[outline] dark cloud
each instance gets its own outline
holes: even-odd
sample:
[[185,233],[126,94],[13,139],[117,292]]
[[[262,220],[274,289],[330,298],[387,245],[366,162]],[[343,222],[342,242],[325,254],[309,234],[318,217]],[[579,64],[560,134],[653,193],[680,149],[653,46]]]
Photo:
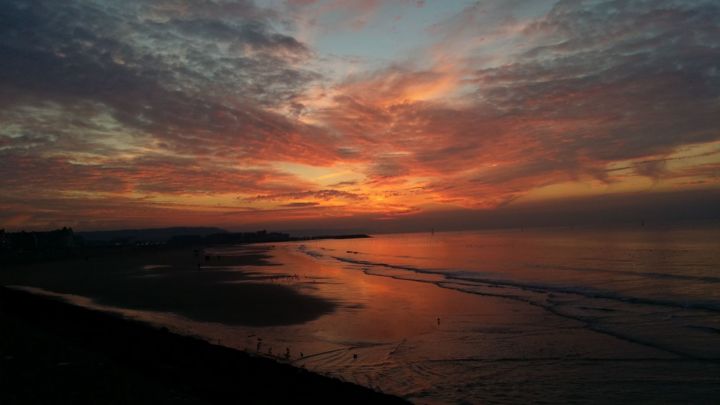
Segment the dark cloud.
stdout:
[[638,2],[610,1],[591,3],[562,1],[544,18],[527,29],[528,35],[542,36],[554,41],[552,45],[538,46],[528,51],[511,65],[479,71],[476,78],[481,85],[482,108],[519,119],[532,120],[534,116],[554,121],[561,127],[563,123],[575,124],[561,131],[540,128],[529,131],[529,135],[538,137],[548,149],[572,156],[582,156],[601,161],[628,159],[668,152],[681,145],[716,140],[720,134],[715,130],[720,112],[717,101],[720,96],[720,79],[717,62],[720,58],[720,39],[716,34],[720,28],[720,5],[699,1],[680,2],[670,1]]
[[[464,37],[521,35],[500,54],[483,45],[440,67],[425,63],[396,63],[377,71],[353,74],[343,82],[326,87],[318,74],[303,67],[317,55],[305,44],[275,28],[292,26],[286,17],[246,0],[66,0],[6,0],[0,6],[0,205],[9,203],[7,222],[27,220],[36,224],[62,217],[49,201],[57,201],[57,207],[77,207],[90,215],[107,215],[127,203],[140,222],[146,218],[140,207],[149,202],[124,200],[117,195],[208,195],[231,192],[250,202],[274,202],[299,216],[302,208],[323,209],[318,202],[337,200],[398,212],[414,212],[419,204],[441,203],[469,207],[512,206],[518,198],[539,187],[589,179],[611,184],[626,176],[644,176],[654,180],[717,185],[718,170],[710,155],[677,169],[672,157],[680,148],[720,140],[720,4],[711,0],[603,1],[558,1],[547,14],[533,21],[520,21],[513,11],[530,3],[515,0],[484,6],[479,3],[431,30],[443,39],[433,50],[439,50]],[[339,183],[325,188],[273,168],[278,161],[326,167],[341,161],[361,170],[363,181]],[[116,194],[117,204],[98,198],[96,211],[72,196],[83,194]],[[18,198],[33,194],[38,213],[17,203]],[[344,9],[375,11],[375,5],[343,5]],[[478,24],[483,13],[495,14],[496,20],[486,25]],[[371,194],[390,200],[375,205]],[[315,92],[331,96],[316,103]],[[157,212],[169,212],[179,207],[161,206]],[[351,193],[333,189],[352,185]]]
[[[330,127],[351,136],[359,150],[372,150],[363,157],[371,161],[368,171],[370,177],[398,178],[431,177],[431,189],[449,198],[506,201],[535,188],[568,181],[591,179],[609,183],[615,181],[607,166],[617,161],[643,160],[633,165],[635,174],[656,179],[673,177],[662,162],[647,163],[648,159],[673,153],[681,147],[720,140],[720,35],[720,5],[711,1],[609,1],[594,2],[560,1],[547,14],[524,27],[522,52],[507,56],[510,62],[474,70],[470,76],[476,92],[459,107],[442,102],[392,100],[420,83],[439,81],[437,74],[395,66],[351,79],[341,87],[344,93],[336,98],[336,106],[321,113]],[[448,37],[466,32],[474,18],[460,16],[441,31]],[[509,16],[491,29],[502,33],[504,23],[517,25],[517,21]],[[388,158],[382,151],[405,151],[403,157]],[[470,54],[463,61],[472,64],[481,57]],[[472,7],[466,13],[485,13],[482,7]]]
[[[293,38],[273,31],[266,19],[210,20],[211,13],[177,15],[169,19],[159,18],[151,2],[133,1],[118,3],[72,0],[64,2],[44,1],[6,1],[0,8],[0,86],[4,89],[0,104],[6,108],[27,105],[39,105],[53,100],[65,107],[85,103],[98,103],[121,124],[136,131],[143,131],[163,140],[166,145],[184,153],[213,153],[217,151],[243,156],[260,156],[267,151],[266,144],[279,140],[278,145],[286,145],[293,141],[302,141],[303,149],[274,148],[280,157],[296,156],[300,159],[308,159],[310,154],[332,154],[331,146],[317,146],[315,142],[323,134],[309,135],[311,129],[269,110],[290,102],[317,76],[311,72],[293,67],[292,61],[309,55],[307,48]],[[261,14],[246,2],[236,10],[254,16]],[[27,118],[27,114],[19,111],[14,118],[18,123]],[[73,119],[88,122],[87,117],[77,113]]]
[[299,200],[309,198],[313,198],[326,201],[335,199],[352,200],[363,200],[365,197],[359,194],[339,190],[327,189],[320,189],[322,190],[300,191],[302,192],[282,193],[260,195],[250,198],[242,198],[246,201],[272,201],[295,200]]
[[369,170],[369,175],[373,178],[390,178],[402,176],[407,174],[410,172],[407,166],[402,162],[407,159],[403,156],[382,156],[377,159]]
[[280,205],[283,207],[290,208],[302,208],[313,207],[319,205],[319,203],[315,202],[291,202],[293,203],[284,204]]
[[655,179],[662,177],[668,171],[666,162],[662,160],[657,160],[655,161],[650,161],[638,162],[634,164],[634,170],[637,174]]
[[332,187],[337,187],[354,186],[358,184],[358,182],[356,181],[344,181],[336,183],[335,183],[329,186]]
[[318,75],[293,66],[311,53],[304,44],[271,28],[274,15],[248,2],[203,1],[199,2],[103,1],[8,1],[0,4],[0,136],[0,199],[25,195],[42,196],[81,193],[198,194],[231,193],[272,193],[298,191],[313,186],[297,177],[268,168],[264,162],[275,160],[321,163],[334,159],[335,147],[322,132],[288,118],[274,111],[297,97]]
[[24,195],[31,193],[39,195],[47,195],[59,192],[100,192],[111,193],[134,192],[149,194],[220,194],[227,193],[294,192],[310,185],[297,177],[270,169],[241,169],[209,164],[199,164],[194,159],[162,156],[144,156],[128,160],[118,160],[108,159],[92,163],[83,163],[75,161],[69,157],[57,157],[38,159],[33,156],[23,156],[16,154],[0,153],[0,169],[3,174],[0,184],[7,194]]

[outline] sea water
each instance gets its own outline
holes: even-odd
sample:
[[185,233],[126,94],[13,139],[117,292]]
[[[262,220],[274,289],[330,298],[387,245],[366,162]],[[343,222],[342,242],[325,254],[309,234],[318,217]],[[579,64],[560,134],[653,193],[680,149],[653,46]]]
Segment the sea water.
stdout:
[[309,293],[337,301],[340,306],[334,313],[303,325],[253,329],[249,339],[227,339],[250,349],[257,335],[283,353],[290,347],[294,363],[423,403],[548,401],[720,401],[720,230],[710,227],[639,227],[607,229],[563,229],[425,233],[376,235],[369,239],[323,240],[274,245],[270,252],[280,266],[270,271],[291,276],[288,282]]
[[[243,255],[249,252],[268,254],[274,266],[204,267],[202,271],[230,271],[263,273],[265,282],[278,283],[336,303],[336,310],[311,321],[294,325],[255,327],[193,321],[174,314],[124,310],[126,314],[216,342],[405,397],[415,403],[497,403],[720,402],[720,229],[716,227],[637,227],[632,228],[515,230],[374,235],[367,239],[321,240],[218,248],[208,251],[211,255]],[[227,311],[258,310],[263,308],[223,308]]]

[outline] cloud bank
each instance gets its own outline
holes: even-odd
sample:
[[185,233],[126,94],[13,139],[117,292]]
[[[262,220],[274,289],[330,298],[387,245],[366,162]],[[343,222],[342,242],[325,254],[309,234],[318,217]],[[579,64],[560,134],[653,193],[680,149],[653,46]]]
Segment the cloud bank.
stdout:
[[[0,208],[0,226],[38,228],[66,222],[88,229],[123,226],[153,211],[163,224],[207,223],[239,226],[259,219],[282,222],[370,215],[381,220],[449,210],[493,209],[537,200],[588,195],[718,189],[720,152],[720,5],[712,1],[517,1],[458,9],[429,2],[366,2],[359,10],[337,1],[290,2],[272,7],[250,1],[10,0],[0,5]],[[352,33],[358,41],[348,46],[382,55],[384,42],[361,41],[387,28],[391,39],[401,23],[424,34],[385,57],[352,59],[324,48],[323,37]],[[429,13],[427,23],[403,22],[403,13]]]

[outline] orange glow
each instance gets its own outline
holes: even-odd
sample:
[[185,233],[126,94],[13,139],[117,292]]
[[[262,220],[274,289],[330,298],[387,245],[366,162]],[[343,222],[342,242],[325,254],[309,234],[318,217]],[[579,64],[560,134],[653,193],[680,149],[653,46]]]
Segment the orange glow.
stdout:
[[[280,223],[356,218],[386,221],[455,210],[490,210],[524,203],[611,194],[717,190],[719,161],[717,68],[709,57],[717,49],[707,28],[687,19],[695,5],[677,13],[658,12],[650,3],[642,25],[633,20],[637,15],[618,15],[617,29],[607,29],[597,5],[506,5],[451,2],[315,1],[301,0],[258,6],[252,2],[105,7],[93,14],[58,1],[36,10],[40,32],[33,36],[7,35],[0,39],[0,48],[17,50],[1,68],[0,124],[0,227],[41,228],[65,224],[83,228],[204,223],[240,228],[265,221]],[[2,16],[22,20],[29,11],[17,3],[4,6]],[[648,48],[631,57],[626,45],[640,41]],[[605,35],[589,38],[576,20]],[[74,30],[79,23],[90,39],[79,40]],[[688,31],[687,41],[666,42]],[[37,53],[37,58],[20,57],[26,49]],[[129,28],[118,24],[129,19],[138,23]],[[62,20],[77,12],[86,19]]]

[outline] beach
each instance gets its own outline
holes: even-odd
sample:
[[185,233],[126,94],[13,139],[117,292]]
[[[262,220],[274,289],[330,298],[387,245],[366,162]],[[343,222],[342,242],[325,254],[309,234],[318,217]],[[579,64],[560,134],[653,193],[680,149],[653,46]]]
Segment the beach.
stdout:
[[[297,397],[313,401],[403,403],[395,398],[382,395],[355,385],[324,377],[279,362],[270,356],[260,357],[209,343],[205,340],[171,333],[168,329],[130,320],[117,311],[100,311],[68,303],[58,295],[50,296],[4,287],[0,292],[0,322],[3,326],[1,353],[2,393],[3,403],[96,403],[99,398],[104,403],[218,403],[231,396],[243,403],[294,403]],[[257,282],[250,274],[227,278],[210,277],[199,283],[197,275],[206,276],[202,269],[206,262],[224,266],[270,266],[267,256],[251,248],[243,256],[207,259],[196,250],[152,247],[116,249],[85,258],[37,263],[5,269],[3,273],[6,279],[18,281],[15,277],[31,277],[24,282],[50,291],[92,297],[106,309],[172,310],[194,320],[262,326],[301,323],[333,310],[333,303],[301,294],[286,286]],[[171,281],[157,283],[161,269],[170,269],[181,276]],[[146,283],[127,283],[137,274],[134,270],[154,272]],[[203,290],[203,285],[210,287],[211,281],[231,287],[224,292],[215,285],[211,291]],[[201,298],[188,301],[185,294]],[[241,310],[225,311],[228,306]]]
[[[75,259],[35,263],[9,268],[3,275],[5,284],[21,284],[40,288],[57,293],[70,294],[91,298],[97,304],[130,309],[174,312],[196,321],[265,326],[298,323],[312,319],[333,310],[333,302],[302,294],[288,286],[266,283],[268,276],[258,272],[228,271],[212,271],[208,270],[252,266],[256,268],[274,265],[264,253],[268,248],[247,248],[242,255],[220,257],[216,255],[206,255],[196,248],[148,247],[127,247]],[[243,311],[227,311],[226,308],[243,308]]]
[[168,330],[172,334],[198,337],[206,342],[402,397],[414,403],[623,402],[711,402],[720,396],[720,343],[716,268],[717,254],[713,244],[717,228],[636,230],[614,229],[503,231],[381,235],[361,240],[325,240],[237,246],[206,246],[203,250],[155,248],[63,262],[34,264],[3,273],[3,283],[19,290],[57,299]]
[[237,402],[242,403],[296,403],[300,400],[316,403],[405,403],[398,398],[381,394],[359,386],[319,375],[269,359],[209,343],[199,338],[174,334],[166,329],[66,303],[55,299],[2,287],[0,291],[0,322],[3,328],[0,338],[0,398],[4,404],[51,403],[84,404],[185,403],[189,404]]

